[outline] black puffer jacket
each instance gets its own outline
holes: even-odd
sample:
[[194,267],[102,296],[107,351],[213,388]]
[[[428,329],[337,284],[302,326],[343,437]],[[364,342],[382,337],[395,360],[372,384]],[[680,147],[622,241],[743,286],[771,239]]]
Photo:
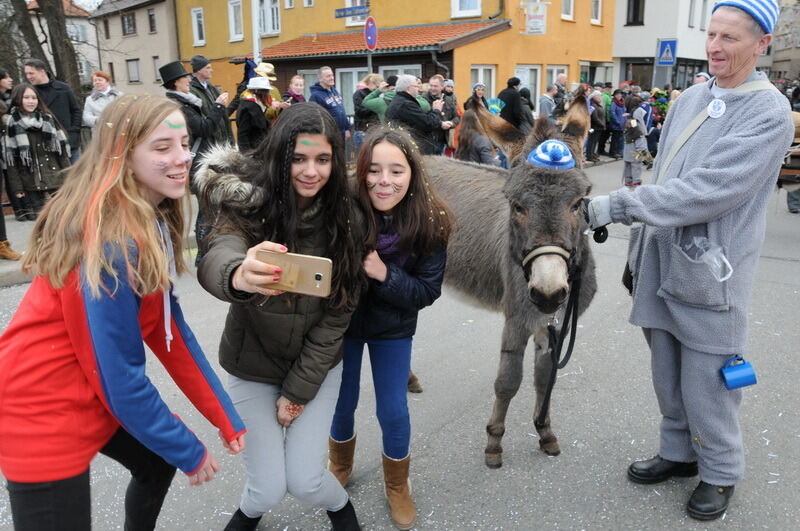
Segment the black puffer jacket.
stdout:
[[410,255],[401,266],[386,262],[387,276],[383,283],[370,278],[368,291],[361,296],[358,307],[352,317],[346,336],[359,339],[396,339],[412,337],[416,331],[419,310],[431,305],[440,296],[446,263],[446,250],[442,250],[432,255]]
[[441,129],[441,117],[438,111],[424,111],[414,97],[410,93],[398,91],[387,108],[385,118],[393,125],[406,128],[413,137],[423,154],[436,154],[436,147],[432,140],[431,132],[436,129]]

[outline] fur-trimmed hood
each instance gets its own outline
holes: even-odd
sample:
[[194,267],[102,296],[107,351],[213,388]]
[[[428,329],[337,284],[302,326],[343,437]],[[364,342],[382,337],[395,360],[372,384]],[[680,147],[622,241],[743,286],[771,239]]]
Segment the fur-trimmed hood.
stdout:
[[209,150],[202,154],[199,166],[193,180],[193,188],[205,206],[217,210],[223,206],[227,208],[242,214],[257,210],[263,205],[265,198],[264,190],[255,188],[249,179],[257,173],[258,163],[252,158],[244,155],[233,147],[222,145],[214,145]]

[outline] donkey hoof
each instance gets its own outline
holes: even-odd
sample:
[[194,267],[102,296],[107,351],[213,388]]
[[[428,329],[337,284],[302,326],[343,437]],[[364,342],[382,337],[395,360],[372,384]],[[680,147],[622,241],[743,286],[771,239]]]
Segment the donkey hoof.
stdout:
[[542,451],[548,455],[552,456],[556,456],[560,454],[560,448],[557,439],[554,437],[549,437],[540,440],[539,444]]
[[502,465],[502,453],[488,453],[488,451],[485,455],[485,463],[487,467],[493,469],[499,469]]

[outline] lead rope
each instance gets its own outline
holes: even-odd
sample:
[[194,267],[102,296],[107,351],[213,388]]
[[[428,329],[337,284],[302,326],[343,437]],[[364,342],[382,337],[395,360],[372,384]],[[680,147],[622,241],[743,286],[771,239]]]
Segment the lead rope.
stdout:
[[[570,359],[573,351],[576,335],[578,316],[577,306],[581,284],[581,278],[580,271],[577,271],[572,280],[569,299],[564,314],[564,324],[558,334],[553,323],[547,325],[548,335],[548,353],[551,359],[552,365],[547,387],[539,414],[533,422],[538,429],[544,427],[544,422],[549,412],[550,399],[557,375],[557,370],[565,367]],[[568,327],[570,332],[569,345],[563,358],[559,359],[565,341]]]

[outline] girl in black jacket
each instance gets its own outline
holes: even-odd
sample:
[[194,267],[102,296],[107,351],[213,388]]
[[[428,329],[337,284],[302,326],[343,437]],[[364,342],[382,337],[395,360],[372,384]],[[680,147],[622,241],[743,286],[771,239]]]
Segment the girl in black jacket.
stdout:
[[271,107],[272,101],[270,94],[270,81],[266,78],[257,76],[250,79],[246,88],[252,93],[253,99],[240,98],[236,119],[239,152],[245,152],[256,148],[269,131],[270,123],[265,114],[266,110]]
[[354,415],[358,400],[361,363],[364,344],[368,344],[375,388],[378,418],[383,434],[383,462],[385,487],[393,521],[401,529],[410,529],[416,519],[416,510],[410,492],[408,477],[409,467],[410,421],[406,397],[406,385],[409,377],[412,341],[416,328],[418,311],[431,304],[440,296],[446,260],[446,246],[450,231],[450,214],[428,183],[419,154],[410,136],[403,131],[381,127],[372,127],[358,155],[356,171],[358,198],[367,215],[366,247],[373,250],[365,257],[363,268],[369,280],[369,290],[363,294],[345,335],[342,382],[332,426],[329,450],[330,469],[343,485],[351,474],[355,444]]

